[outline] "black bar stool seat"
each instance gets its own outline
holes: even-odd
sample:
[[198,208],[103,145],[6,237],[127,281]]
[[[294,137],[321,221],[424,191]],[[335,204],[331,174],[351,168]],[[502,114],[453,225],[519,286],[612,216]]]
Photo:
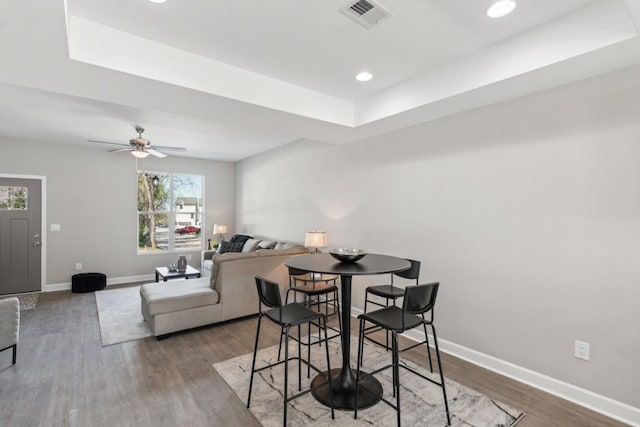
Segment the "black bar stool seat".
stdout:
[[363,319],[377,326],[391,331],[400,332],[416,327],[423,324],[423,319],[409,313],[406,313],[403,309],[396,306],[391,306],[375,311],[361,314],[359,318]]
[[[395,300],[404,296],[404,289],[399,287],[394,286],[390,284],[387,285],[370,286],[366,288],[366,293],[368,293],[384,298]],[[374,302],[368,301],[372,303]]]
[[317,321],[322,318],[321,313],[319,313],[309,309],[300,303],[291,303],[281,307],[272,309],[264,312],[264,315],[274,322],[286,327],[302,325],[310,322]]

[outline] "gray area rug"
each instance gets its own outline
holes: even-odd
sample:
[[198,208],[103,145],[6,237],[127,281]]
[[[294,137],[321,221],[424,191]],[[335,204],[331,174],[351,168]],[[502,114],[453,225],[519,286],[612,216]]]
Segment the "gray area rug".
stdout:
[[[503,427],[515,425],[525,414],[519,411],[447,378],[446,387],[452,426],[479,427]],[[309,393],[291,402],[288,411],[288,425],[295,426],[383,426],[396,426],[396,412],[383,402],[358,412],[358,420],[353,420],[353,412],[335,410],[335,420],[331,419],[329,408],[319,403]],[[436,386],[401,368],[400,372],[402,424],[409,426],[447,426],[441,387]],[[282,426],[282,394],[284,365],[258,372],[255,376],[250,410],[263,426]],[[229,385],[240,399],[246,404],[250,376],[252,353],[213,364],[216,370]],[[390,363],[391,353],[376,345],[366,342],[364,352],[364,370],[369,371]],[[258,351],[256,367],[263,366],[277,359],[277,345]],[[389,369],[375,375],[383,387],[385,398],[393,401],[392,395],[391,370]],[[339,367],[341,359],[339,340],[330,340],[332,367]],[[292,362],[289,367],[290,393],[297,391],[297,362]],[[321,370],[325,366],[323,349],[315,346],[312,350],[312,360]],[[401,358],[401,362],[435,379],[439,377],[416,365]],[[352,361],[357,349],[357,338],[352,338]],[[303,364],[303,388],[309,385]],[[293,342],[290,348],[290,355],[298,354]],[[307,350],[303,346],[303,357]],[[312,370],[311,380],[315,376]]]
[[147,337],[152,336],[152,332],[147,326],[142,316],[141,307],[140,286],[127,287],[97,291],[95,293],[98,316],[102,341],[102,346],[106,346]]

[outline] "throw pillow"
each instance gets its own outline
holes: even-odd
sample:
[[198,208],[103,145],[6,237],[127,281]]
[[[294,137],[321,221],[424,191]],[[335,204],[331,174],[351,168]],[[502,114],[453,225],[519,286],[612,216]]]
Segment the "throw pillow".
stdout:
[[252,238],[252,236],[237,234],[233,236],[232,237],[230,240],[231,243],[240,243],[244,244],[247,240]]
[[277,242],[275,241],[261,241],[258,245],[257,249],[272,249],[276,246]]
[[222,241],[218,248],[218,253],[222,254],[228,252],[241,252],[243,247],[244,243],[233,243],[226,241]]
[[255,239],[248,239],[244,244],[242,248],[242,252],[251,252],[255,251],[261,240]]

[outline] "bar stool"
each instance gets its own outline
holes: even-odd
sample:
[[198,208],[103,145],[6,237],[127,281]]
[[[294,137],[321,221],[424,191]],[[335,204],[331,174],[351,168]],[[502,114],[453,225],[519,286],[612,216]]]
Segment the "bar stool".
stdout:
[[[285,303],[288,303],[290,294],[293,293],[295,302],[297,293],[303,295],[303,304],[307,307],[312,309],[315,305],[320,311],[322,303],[324,305],[326,318],[337,314],[339,324],[338,329],[328,326],[326,327],[336,333],[327,338],[332,339],[341,336],[342,325],[339,313],[339,302],[337,282],[338,276],[325,274],[313,273],[291,267],[288,267],[289,273],[289,287],[286,293]],[[311,341],[311,323],[308,324],[308,337],[307,342],[301,343],[309,347],[315,344],[321,344],[322,341],[320,335],[316,341]],[[279,347],[278,358],[280,358],[283,337],[281,336]],[[329,305],[332,305],[332,311],[329,313]],[[310,357],[310,348],[308,348],[308,357]]]
[[[390,274],[390,284],[386,285],[370,286],[365,289],[365,297],[364,312],[367,312],[367,302],[381,307],[389,307],[389,300],[393,301],[395,307],[397,299],[404,297],[404,288],[394,286],[394,276],[415,281],[415,285],[418,285],[421,263],[419,260],[406,259],[411,263],[411,267],[404,271]],[[433,369],[427,331],[426,324],[423,324],[424,333],[425,337],[425,341],[420,342],[398,351],[403,352],[426,343],[428,351],[430,371],[433,372]],[[368,336],[373,333],[380,330],[381,328],[374,326],[365,331],[365,338],[374,343],[385,347],[388,352],[389,349],[389,332],[386,333],[386,343],[383,344]],[[374,300],[368,299],[370,294],[386,299],[384,305]]]
[[[357,418],[358,399],[360,383],[360,369],[363,357],[363,345],[365,337],[365,322],[369,322],[378,327],[392,334],[392,363],[369,373],[373,375],[392,367],[393,377],[393,394],[397,400],[395,404],[384,398],[382,400],[397,411],[397,425],[400,427],[401,421],[399,367],[402,367],[424,379],[442,388],[443,396],[447,418],[447,424],[450,425],[450,416],[436,332],[433,322],[433,314],[439,283],[434,283],[405,287],[403,307],[391,306],[359,315],[359,332],[356,395],[356,401],[354,413],[354,418]],[[407,366],[399,363],[398,334],[420,326],[421,325],[428,325],[432,328],[440,379],[440,383],[427,377]],[[425,320],[424,315],[427,311],[432,313],[430,320]]]
[[[367,312],[367,303],[370,302],[370,303],[381,307],[385,307],[389,306],[389,300],[393,300],[393,304],[396,305],[396,300],[404,296],[404,289],[394,285],[394,276],[401,277],[407,279],[414,280],[417,286],[420,272],[421,262],[416,260],[407,259],[411,264],[410,268],[404,271],[394,273],[390,274],[390,284],[386,285],[368,286],[365,291],[365,304],[364,311]],[[385,299],[385,305],[381,304],[374,300],[368,299],[369,293]]]
[[[301,325],[316,322],[321,325],[324,335],[327,369],[327,376],[330,390],[332,390],[332,379],[328,373],[331,372],[326,326],[327,321],[325,314],[314,311],[298,303],[294,303],[283,305],[278,284],[259,276],[255,276],[260,305],[258,324],[256,335],[247,403],[247,409],[250,405],[254,374],[261,371],[284,363],[284,389],[282,393],[284,401],[283,423],[286,427],[288,402],[311,391],[314,387],[301,391],[301,364],[305,363],[308,367],[322,375],[321,370],[311,364],[310,359],[305,360],[301,358],[301,346],[300,339],[296,340],[298,344],[298,357],[289,357],[289,346],[290,328],[297,327],[299,338]],[[261,323],[264,316],[281,327],[281,332],[285,337],[285,350],[284,360],[255,369]],[[288,397],[288,368],[289,360],[298,360],[298,393]],[[331,395],[330,402],[332,419],[334,418],[333,395]]]
[[[364,304],[364,311],[367,312],[367,302],[382,307],[389,307],[389,300],[393,300],[393,305],[397,305],[396,300],[404,296],[404,288],[393,285],[393,279],[394,275],[405,279],[414,280],[417,286],[420,275],[420,261],[406,258],[411,264],[408,270],[403,271],[391,274],[391,283],[388,285],[370,286],[365,289]],[[433,373],[433,365],[431,361],[431,351],[429,347],[429,339],[427,333],[427,328],[424,324],[424,331],[425,341],[420,342],[398,351],[402,352],[409,350],[422,344],[427,344],[427,350],[429,354],[429,368]],[[373,327],[365,332],[365,336],[368,340],[377,344],[382,345],[389,351],[389,333],[386,334],[386,343],[383,344],[368,336],[366,336],[381,329],[377,327]],[[375,300],[369,299],[369,294],[371,294],[385,299],[385,305],[381,304]]]

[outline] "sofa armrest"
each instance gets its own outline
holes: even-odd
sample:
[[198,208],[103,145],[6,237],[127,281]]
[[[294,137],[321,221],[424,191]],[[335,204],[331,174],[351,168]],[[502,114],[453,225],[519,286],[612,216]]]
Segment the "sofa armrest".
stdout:
[[213,258],[214,254],[218,252],[215,250],[204,250],[202,251],[201,252],[201,261],[204,262],[205,260],[209,260]]
[[201,251],[201,264],[200,262],[201,277],[209,277],[211,272],[210,267],[208,268],[205,267],[205,262],[208,261],[212,260],[215,256],[217,252],[216,250],[205,250]]

